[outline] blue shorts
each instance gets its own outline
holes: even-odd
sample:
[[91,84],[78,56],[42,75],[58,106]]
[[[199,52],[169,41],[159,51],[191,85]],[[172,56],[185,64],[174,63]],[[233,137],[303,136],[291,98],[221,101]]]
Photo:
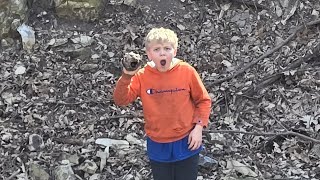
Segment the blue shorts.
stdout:
[[182,139],[174,142],[166,143],[159,143],[152,140],[148,137],[147,140],[147,152],[149,159],[154,161],[161,162],[174,162],[183,160],[193,156],[194,155],[199,153],[203,149],[202,145],[197,149],[196,150],[192,150],[188,149],[189,144],[188,143],[188,136],[187,136]]

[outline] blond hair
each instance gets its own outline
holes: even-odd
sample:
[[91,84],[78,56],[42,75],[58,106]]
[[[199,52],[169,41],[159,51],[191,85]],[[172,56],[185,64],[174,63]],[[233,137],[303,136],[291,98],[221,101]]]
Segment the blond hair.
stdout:
[[161,27],[159,28],[155,28],[151,29],[149,33],[147,35],[145,39],[145,44],[146,48],[148,48],[149,44],[153,42],[163,43],[166,42],[171,43],[174,49],[177,49],[178,45],[178,39],[177,34],[173,31],[172,30]]

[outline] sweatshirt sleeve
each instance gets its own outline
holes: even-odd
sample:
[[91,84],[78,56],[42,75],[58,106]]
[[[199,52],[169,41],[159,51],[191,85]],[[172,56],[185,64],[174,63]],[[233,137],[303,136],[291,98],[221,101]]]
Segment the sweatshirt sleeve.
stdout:
[[195,106],[195,110],[194,114],[193,121],[195,124],[199,124],[205,127],[209,126],[208,125],[211,108],[211,99],[199,75],[196,70],[192,67],[191,82],[190,86],[191,88],[191,96],[194,102]]
[[113,95],[113,97],[115,104],[121,106],[125,106],[134,101],[139,96],[140,88],[140,84],[139,80],[136,75],[132,76],[133,75],[128,75],[123,73],[117,82],[116,85]]

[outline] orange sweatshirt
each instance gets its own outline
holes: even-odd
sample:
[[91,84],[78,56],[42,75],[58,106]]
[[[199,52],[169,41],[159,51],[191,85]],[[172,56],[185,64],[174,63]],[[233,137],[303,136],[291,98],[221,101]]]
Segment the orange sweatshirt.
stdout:
[[122,106],[127,105],[132,102],[138,97],[141,98],[145,123],[145,131],[148,137],[155,141],[160,143],[173,142],[181,139],[190,133],[196,123],[202,123],[203,126],[207,126],[211,107],[211,100],[198,74],[194,68],[187,63],[180,60],[173,68],[166,72],[159,72],[158,70],[147,65],[141,69],[133,76],[125,74],[122,74],[116,85],[114,92],[114,100],[116,104]]

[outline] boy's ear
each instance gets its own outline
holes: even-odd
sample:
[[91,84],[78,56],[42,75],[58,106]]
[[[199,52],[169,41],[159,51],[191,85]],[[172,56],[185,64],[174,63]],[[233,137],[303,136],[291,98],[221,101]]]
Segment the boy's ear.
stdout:
[[177,49],[178,48],[174,49],[174,57],[175,57],[177,53]]
[[145,51],[149,59],[150,53],[148,49],[147,48],[146,51]]
[[146,51],[147,56],[149,60],[153,60],[152,59],[151,55],[148,49]]

